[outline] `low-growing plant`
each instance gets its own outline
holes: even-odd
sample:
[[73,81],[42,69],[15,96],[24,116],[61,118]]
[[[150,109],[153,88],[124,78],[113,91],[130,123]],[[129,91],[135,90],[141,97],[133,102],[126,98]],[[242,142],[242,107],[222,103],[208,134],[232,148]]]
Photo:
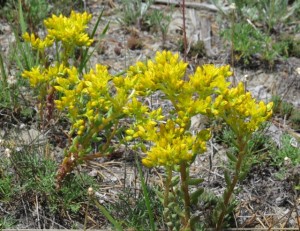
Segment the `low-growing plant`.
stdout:
[[[216,230],[221,230],[224,225],[224,219],[234,208],[233,197],[235,186],[241,178],[242,169],[245,159],[250,154],[247,146],[253,134],[272,114],[272,103],[257,102],[252,97],[250,92],[246,92],[243,83],[239,83],[236,87],[231,87],[228,79],[232,74],[229,66],[217,67],[213,65],[205,65],[199,68],[185,80],[187,64],[179,59],[179,55],[165,51],[157,53],[154,60],[149,60],[145,62],[138,62],[127,70],[124,76],[119,75],[115,76],[111,75],[105,66],[97,64],[95,68],[84,72],[76,62],[72,63],[68,62],[73,53],[76,46],[91,46],[92,38],[85,33],[86,24],[91,16],[86,13],[79,14],[72,12],[70,18],[53,16],[45,21],[49,35],[43,40],[27,33],[22,37],[39,51],[43,51],[55,42],[61,42],[63,47],[62,56],[58,56],[57,62],[49,66],[42,65],[23,72],[23,77],[28,78],[32,86],[38,89],[42,99],[49,101],[49,96],[56,96],[51,98],[52,105],[67,117],[71,125],[68,146],[65,150],[65,156],[59,168],[57,175],[57,189],[61,187],[64,179],[79,164],[108,155],[114,150],[115,146],[112,141],[118,144],[135,141],[134,148],[146,154],[141,163],[150,168],[162,167],[165,171],[163,192],[157,192],[164,207],[164,219],[170,229],[194,229],[197,218],[191,210],[191,205],[196,204],[204,190],[201,186],[203,179],[190,177],[189,168],[197,156],[206,150],[206,143],[211,137],[211,129],[204,129],[194,133],[189,132],[192,117],[199,114],[207,116],[213,119],[221,119],[230,127],[234,134],[237,155],[228,155],[229,159],[233,162],[234,170],[230,172],[225,171],[226,190],[223,195],[221,205],[215,213],[216,221]],[[163,113],[162,107],[152,108],[142,99],[161,92],[164,99],[173,105],[167,114]],[[109,215],[104,207],[98,206],[116,226],[120,228],[119,224]],[[127,126],[121,123],[130,117],[132,123]],[[144,200],[149,214],[150,209],[149,200]],[[148,195],[147,190],[143,190],[144,196]],[[77,29],[69,31],[68,26]],[[191,187],[197,188],[192,193]],[[62,26],[62,20],[66,25]]]
[[15,219],[8,215],[5,216],[0,218],[0,230],[4,229],[8,229],[13,227],[16,223],[16,219]]
[[284,100],[281,104],[281,107],[280,114],[287,119],[290,117],[294,109],[294,108],[293,104],[289,103],[285,101]]
[[135,25],[139,27],[137,28],[142,28],[146,21],[146,16],[147,14],[149,9],[153,2],[153,0],[148,0],[144,2],[143,2],[139,0],[123,0],[121,1],[122,9],[122,17],[120,18],[120,22],[127,26],[131,25]]
[[299,131],[300,127],[300,111],[298,109],[294,109],[292,112],[291,119],[290,117],[292,124],[292,128],[297,131]]
[[9,201],[14,194],[14,188],[12,188],[13,183],[12,180],[12,176],[10,175],[1,175],[0,178],[0,201],[2,202]]
[[[110,206],[109,210],[120,223],[124,225],[122,226],[128,228],[133,228],[137,230],[151,230],[152,228],[148,218],[150,214],[147,214],[147,210],[144,199],[144,195],[141,193],[137,193],[130,189],[126,189],[126,190],[118,195],[118,201]],[[163,214],[163,207],[157,196],[157,195],[154,189],[150,187],[146,187],[151,201],[151,205],[155,221],[156,221],[157,227],[164,227]]]
[[273,110],[274,114],[278,114],[279,115],[283,118],[285,118],[287,119],[293,114],[294,108],[293,104],[289,103],[281,98],[281,97],[277,95],[273,95],[275,96],[272,96],[271,101],[273,102],[274,106]]
[[[47,17],[50,10],[50,6],[47,0],[24,0],[20,1],[23,11],[25,20],[28,24],[29,29],[33,32],[37,32],[38,28],[43,20]],[[7,0],[6,4],[5,5],[1,11],[5,16],[5,18],[9,20],[12,24],[13,25],[17,22],[19,22],[19,1],[9,0]]]
[[206,50],[204,42],[201,40],[198,41],[194,44],[191,46],[189,51],[188,56],[192,57],[196,57],[200,58],[205,56],[206,54]]
[[[288,134],[283,134],[281,138],[281,144],[279,148],[274,148],[274,150],[272,151],[270,156],[271,160],[271,164],[277,168],[278,168],[278,172],[276,173],[276,177],[281,180],[286,179],[287,179],[288,175],[287,174],[291,174],[290,170],[294,168],[300,164],[300,153],[298,145],[299,141],[292,136]],[[299,183],[296,178],[294,182],[293,181],[293,186],[297,188],[297,186]],[[293,179],[295,177],[294,176],[292,176]],[[297,178],[297,174],[295,176]]]
[[273,113],[275,114],[280,113],[282,100],[280,96],[278,95],[274,95],[271,97],[271,101],[273,102]]
[[294,43],[281,39],[281,33],[289,22],[297,21],[294,14],[300,7],[299,1],[291,3],[287,0],[265,0],[257,2],[245,0],[239,1],[235,0],[229,1],[232,9],[227,11],[223,11],[218,0],[212,1],[218,6],[222,13],[222,16],[228,19],[231,23],[230,27],[225,28],[222,35],[224,36],[225,40],[230,41],[232,45],[232,52],[236,54],[233,58],[237,61],[242,61],[247,65],[248,65],[255,61],[254,57],[260,61],[265,62],[271,67],[272,67],[277,59],[291,55],[290,48]]
[[284,164],[285,158],[289,158],[291,162],[294,166],[300,163],[300,151],[298,147],[294,146],[292,140],[295,139],[291,135],[287,134],[284,134],[281,139],[281,145],[279,149],[276,149],[276,150],[272,156],[273,163],[277,166],[284,167]]
[[282,35],[279,39],[280,42],[286,45],[284,46],[285,50],[283,50],[284,54],[289,57],[295,57],[299,58],[300,56],[300,40],[296,38],[292,35]]
[[68,212],[76,214],[82,206],[87,200],[87,194],[85,189],[89,187],[98,188],[94,179],[86,174],[85,173],[75,174],[71,174],[66,177],[63,185],[60,190],[56,191],[56,183],[55,178],[58,165],[56,161],[46,157],[45,151],[42,147],[30,146],[20,143],[17,147],[7,146],[10,151],[9,157],[4,158],[9,160],[10,170],[14,172],[6,176],[0,177],[0,202],[9,203],[18,196],[22,197],[26,195],[29,197],[37,196],[40,202],[49,213],[63,215]]
[[147,22],[149,25],[149,27],[154,27],[161,33],[162,37],[162,45],[163,49],[165,47],[165,43],[167,39],[167,35],[169,26],[171,22],[173,9],[172,8],[169,14],[167,14],[163,11],[156,9],[151,12],[149,12]]
[[48,0],[50,7],[50,12],[53,14],[58,15],[62,14],[63,15],[70,15],[71,11],[73,10],[81,12],[85,10],[86,5],[86,1],[78,0]]
[[[127,130],[127,140],[135,138],[150,142],[154,145],[148,150],[143,145],[143,141],[139,144],[141,148],[148,155],[142,160],[143,164],[149,167],[163,166],[166,170],[163,198],[165,210],[165,219],[170,228],[177,227],[178,223],[173,223],[173,216],[177,216],[181,220],[180,227],[193,229],[195,221],[191,213],[191,204],[196,203],[204,188],[198,187],[196,191],[190,194],[189,189],[190,185],[198,186],[203,179],[191,179],[189,175],[189,165],[194,162],[195,156],[205,151],[205,143],[210,137],[210,131],[204,129],[193,136],[188,130],[190,125],[191,117],[200,113],[211,117],[222,118],[234,132],[236,137],[235,143],[238,151],[238,156],[229,155],[229,158],[236,164],[233,173],[225,172],[227,188],[223,196],[223,206],[218,212],[217,229],[220,230],[223,226],[224,217],[232,211],[231,198],[236,184],[240,178],[241,171],[245,158],[248,154],[247,145],[253,133],[271,114],[271,103],[267,106],[261,101],[258,105],[251,97],[251,93],[245,93],[242,82],[235,88],[227,88],[231,84],[225,80],[231,75],[228,67],[217,68],[211,65],[206,65],[197,69],[195,73],[189,77],[189,81],[183,81],[186,64],[178,60],[178,55],[172,55],[169,51],[157,55],[155,61],[149,61],[145,64],[139,62],[135,67],[128,69],[136,76],[148,76],[141,80],[140,85],[135,85],[136,92],[149,95],[159,89],[172,104],[171,117],[166,117],[161,114],[161,108],[153,109],[134,101],[132,107],[137,108],[145,113],[136,114],[135,110],[131,109],[136,121],[132,129]],[[171,198],[176,198],[183,203],[182,211],[177,205],[175,210],[170,210],[176,203]],[[218,95],[213,102],[211,97],[212,93]],[[175,172],[178,172],[178,177],[173,178]]]

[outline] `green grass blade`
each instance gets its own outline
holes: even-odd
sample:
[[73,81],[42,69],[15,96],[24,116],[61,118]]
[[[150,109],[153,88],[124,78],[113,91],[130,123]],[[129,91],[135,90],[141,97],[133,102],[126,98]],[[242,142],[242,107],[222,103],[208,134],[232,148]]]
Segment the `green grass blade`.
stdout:
[[25,21],[23,12],[22,7],[21,0],[18,0],[18,7],[19,21],[22,35],[23,34],[27,31],[27,26]]
[[139,176],[141,180],[142,192],[143,190],[145,204],[147,208],[150,222],[151,230],[154,231],[156,230],[154,221],[153,212],[151,208],[149,196],[146,185],[143,175],[141,167],[139,162],[137,158],[137,156],[135,156],[135,158],[138,170]]
[[0,53],[0,66],[1,76],[1,80],[3,84],[4,88],[8,87],[7,86],[7,75],[5,70],[3,58],[1,52]]
[[4,62],[3,57],[0,51],[0,76],[1,74],[0,83],[0,90],[2,93],[2,95],[0,97],[0,105],[5,107],[12,104],[10,98],[11,100],[10,94],[11,94],[9,89],[7,80],[8,78],[7,74],[5,70]]
[[[14,29],[14,34],[16,39],[17,47],[17,51],[19,51],[25,63],[25,67],[28,71],[33,65],[34,67],[34,62],[33,55],[31,51],[31,49],[28,43],[23,43],[20,41],[18,32],[15,30]],[[22,0],[18,0],[18,11],[19,21],[21,32],[21,34],[24,34],[27,30],[27,25],[26,21],[24,17],[21,1]],[[22,61],[18,55],[19,54],[15,54],[15,58],[18,65],[21,70],[24,70],[24,65],[23,67]]]
[[101,20],[104,10],[103,9],[99,16],[95,25],[92,32],[91,37],[93,38],[95,34]]
[[[100,42],[100,40],[95,47],[89,55],[88,52],[89,48],[86,48],[83,54],[83,57],[81,62],[79,66],[79,73],[81,73],[83,69],[86,65],[88,61],[94,52],[95,52],[96,48]],[[91,38],[94,38],[95,34],[101,20],[104,10],[102,10],[101,14],[100,14],[94,27],[91,36]],[[101,40],[104,37],[109,27],[109,23],[107,23],[107,24],[103,30],[102,30],[100,38]]]
[[114,226],[117,231],[123,231],[123,229],[121,225],[114,219],[106,209],[106,208],[99,203],[98,200],[95,199],[93,200],[98,208],[103,214]]
[[107,32],[107,31],[109,28],[110,23],[109,21],[103,30],[101,34],[101,38],[104,37]]

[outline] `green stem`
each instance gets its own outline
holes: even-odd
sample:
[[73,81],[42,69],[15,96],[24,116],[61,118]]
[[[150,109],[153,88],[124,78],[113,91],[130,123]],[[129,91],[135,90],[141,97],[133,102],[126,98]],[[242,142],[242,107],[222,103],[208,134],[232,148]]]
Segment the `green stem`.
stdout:
[[186,162],[184,162],[180,164],[180,168],[181,184],[181,189],[183,193],[184,197],[184,207],[185,213],[184,222],[183,224],[184,230],[189,230],[193,227],[190,227],[190,197],[188,187],[188,181],[187,166]]
[[[170,187],[172,180],[172,169],[168,167],[166,170],[166,175],[167,173],[166,179],[164,183],[164,198],[163,205],[164,209],[168,208],[169,202]],[[164,218],[166,223],[170,222],[173,219],[170,219],[169,213],[164,213]],[[169,230],[173,230],[173,226],[169,226]]]
[[137,157],[137,155],[135,155],[135,158],[136,164],[138,168],[139,178],[140,176],[142,189],[143,191],[145,204],[148,212],[149,218],[150,223],[151,231],[155,231],[156,229],[154,220],[153,211],[151,207],[151,202],[149,197],[149,193],[147,189],[147,187],[143,174],[142,169],[140,165],[140,163]]
[[167,208],[169,203],[169,198],[170,186],[172,178],[172,170],[171,168],[167,168],[167,176],[164,187],[165,188],[164,199],[164,208]]
[[227,185],[227,190],[225,190],[224,202],[224,206],[221,208],[223,208],[218,220],[216,228],[216,231],[218,231],[222,229],[222,227],[225,215],[227,214],[227,210],[229,203],[230,205],[230,200],[233,193],[236,185],[239,179],[241,167],[245,156],[246,146],[247,142],[242,140],[242,138],[240,137],[238,137],[239,150],[238,159],[236,163],[235,172],[233,179],[231,183],[232,184]]

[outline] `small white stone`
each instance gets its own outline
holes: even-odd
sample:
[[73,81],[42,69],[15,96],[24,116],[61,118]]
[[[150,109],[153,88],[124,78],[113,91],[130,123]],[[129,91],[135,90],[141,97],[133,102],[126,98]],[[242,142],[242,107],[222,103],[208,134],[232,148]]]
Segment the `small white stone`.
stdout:
[[89,196],[93,196],[94,195],[94,191],[92,187],[89,187],[88,190],[88,194]]
[[10,159],[11,154],[11,150],[8,148],[6,148],[4,152],[8,159],[9,157]]
[[20,124],[20,129],[23,129],[27,126],[23,123]]

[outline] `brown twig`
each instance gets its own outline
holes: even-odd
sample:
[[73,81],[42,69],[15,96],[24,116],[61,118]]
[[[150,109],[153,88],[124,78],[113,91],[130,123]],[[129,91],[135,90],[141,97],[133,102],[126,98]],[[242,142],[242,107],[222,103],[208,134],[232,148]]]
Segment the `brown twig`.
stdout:
[[183,28],[183,43],[184,49],[183,53],[184,51],[183,58],[185,63],[187,60],[187,42],[186,29],[186,25],[185,10],[185,0],[182,0],[182,4],[181,5],[182,9],[183,25],[182,30]]

